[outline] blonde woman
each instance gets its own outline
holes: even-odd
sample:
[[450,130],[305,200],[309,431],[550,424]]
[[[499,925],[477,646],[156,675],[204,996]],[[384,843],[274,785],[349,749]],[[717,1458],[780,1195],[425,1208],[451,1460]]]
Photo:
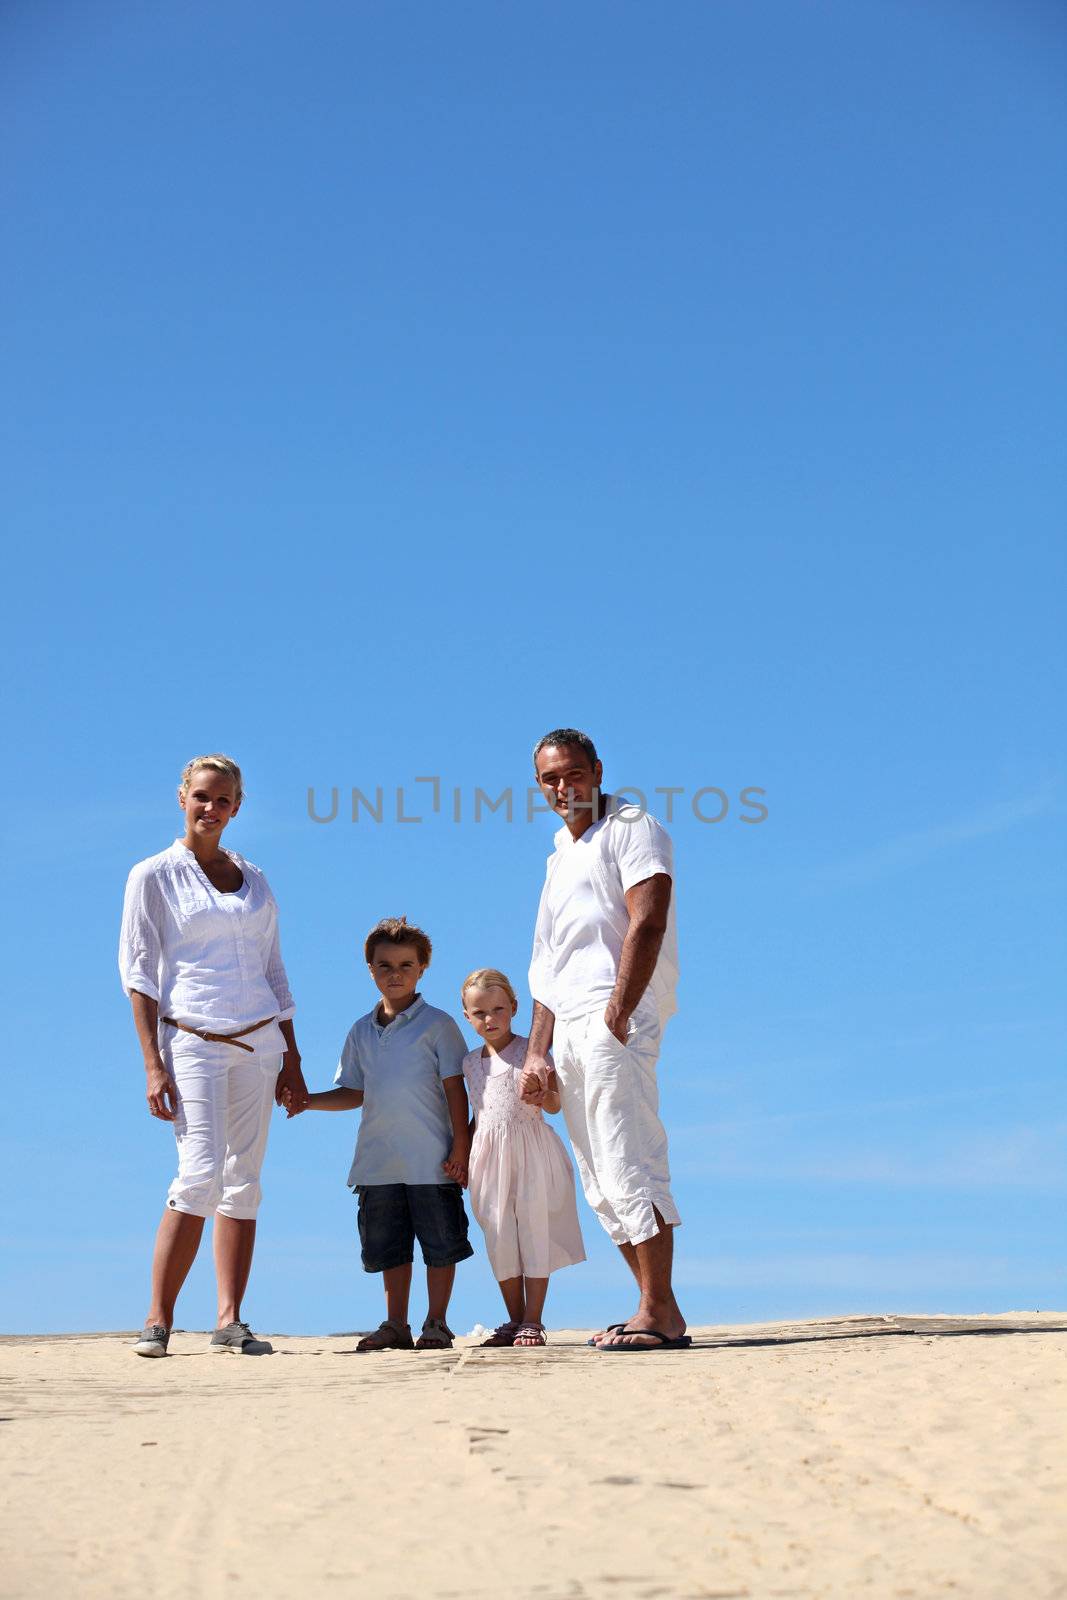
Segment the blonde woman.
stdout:
[[206,1217],[213,1216],[219,1315],[210,1348],[242,1354],[272,1353],[241,1319],[241,1302],[250,1274],[260,1193],[259,1179],[274,1101],[305,1105],[307,1097],[291,1018],[295,1010],[280,952],[276,903],[263,872],[221,844],[222,833],[241,808],[241,770],[229,756],[213,754],[195,757],[183,771],[177,799],[184,816],[184,837],[131,869],[126,889],[119,949],[120,972],[145,1062],[147,1109],[154,1118],[174,1124],[179,1162],[156,1238],[149,1313],[135,1352],[146,1357],[166,1356],[177,1296],[197,1254]]

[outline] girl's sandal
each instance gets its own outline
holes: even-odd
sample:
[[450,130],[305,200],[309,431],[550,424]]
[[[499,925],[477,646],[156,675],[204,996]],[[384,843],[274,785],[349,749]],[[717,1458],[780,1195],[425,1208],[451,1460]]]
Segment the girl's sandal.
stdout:
[[513,1345],[516,1332],[520,1326],[520,1322],[508,1321],[498,1327],[488,1339],[482,1341],[480,1348],[498,1348],[509,1347]]
[[517,1329],[513,1341],[513,1347],[544,1347],[547,1343],[546,1331],[542,1323],[524,1322]]

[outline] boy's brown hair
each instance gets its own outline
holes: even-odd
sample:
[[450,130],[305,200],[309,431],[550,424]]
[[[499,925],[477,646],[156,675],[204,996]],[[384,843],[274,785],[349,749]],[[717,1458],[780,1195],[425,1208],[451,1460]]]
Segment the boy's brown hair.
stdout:
[[420,966],[426,967],[430,964],[432,953],[432,943],[428,935],[418,927],[408,923],[405,917],[383,919],[371,930],[365,942],[364,950],[366,963],[371,966],[377,948],[380,944],[409,945],[415,948]]

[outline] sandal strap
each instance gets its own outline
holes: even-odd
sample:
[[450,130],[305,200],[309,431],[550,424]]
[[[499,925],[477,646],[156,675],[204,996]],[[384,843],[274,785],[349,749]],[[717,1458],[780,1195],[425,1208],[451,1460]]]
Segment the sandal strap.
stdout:
[[451,1339],[455,1337],[454,1333],[448,1327],[445,1321],[441,1319],[427,1317],[424,1322],[422,1329],[422,1334],[431,1333],[441,1333]]

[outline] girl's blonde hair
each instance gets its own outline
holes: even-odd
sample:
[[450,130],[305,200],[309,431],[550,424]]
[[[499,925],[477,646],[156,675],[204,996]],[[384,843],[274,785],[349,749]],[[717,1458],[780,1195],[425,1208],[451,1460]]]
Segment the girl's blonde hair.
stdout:
[[197,756],[187,763],[181,775],[180,790],[184,795],[188,790],[192,774],[198,769],[205,768],[222,773],[233,780],[235,787],[235,801],[239,804],[243,797],[243,784],[241,770],[235,761],[223,754],[214,753]]
[[465,994],[470,987],[488,988],[494,986],[498,986],[505,990],[514,1008],[518,1003],[513,986],[505,974],[497,969],[481,968],[471,972],[461,985],[461,1002],[466,1011]]

